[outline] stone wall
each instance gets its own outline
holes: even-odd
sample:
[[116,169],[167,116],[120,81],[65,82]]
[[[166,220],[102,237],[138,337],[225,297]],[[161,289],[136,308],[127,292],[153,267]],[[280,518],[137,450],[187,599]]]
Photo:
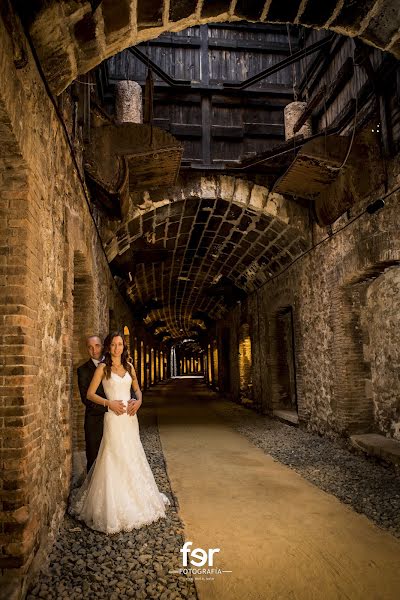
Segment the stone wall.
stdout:
[[[287,388],[289,375],[281,366],[284,331],[280,314],[291,307],[293,311],[295,373],[299,418],[309,429],[331,436],[373,431],[398,439],[400,418],[398,360],[398,333],[400,326],[398,291],[400,273],[399,192],[387,198],[385,208],[372,215],[366,213],[331,239],[326,231],[315,225],[313,235],[314,244],[327,236],[326,241],[299,260],[283,274],[266,283],[218,324],[218,331],[227,327],[231,330],[230,389],[225,391],[239,401],[239,373],[238,358],[239,328],[242,321],[250,324],[255,394],[260,394],[262,412],[269,413],[282,405],[282,395]],[[353,210],[350,218],[344,215],[334,224],[333,232],[344,226],[365,208],[374,197],[365,199]],[[400,184],[399,158],[389,164],[389,192]]]

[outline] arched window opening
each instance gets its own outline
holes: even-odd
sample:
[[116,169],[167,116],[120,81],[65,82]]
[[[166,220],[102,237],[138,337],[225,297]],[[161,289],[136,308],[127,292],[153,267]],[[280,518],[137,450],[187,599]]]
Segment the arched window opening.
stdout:
[[252,353],[251,344],[250,329],[248,324],[241,324],[239,335],[239,367],[240,389],[240,399],[243,404],[254,404],[252,367]]
[[133,343],[133,362],[136,373],[137,372],[139,371],[138,358],[138,341],[136,337],[135,336]]
[[151,356],[150,360],[151,368],[151,384],[153,385],[155,382],[155,367],[156,359],[155,352],[153,348],[151,348]]
[[278,405],[275,410],[293,411],[297,414],[296,370],[295,367],[295,350],[294,339],[293,310],[290,306],[278,312],[277,319],[277,377]]
[[151,385],[151,381],[150,362],[150,349],[147,345],[146,347],[146,387],[148,387]]
[[124,326],[123,332],[124,334],[125,343],[127,348],[128,354],[128,360],[130,361],[132,360],[131,351],[130,336],[130,332],[128,326]]
[[218,341],[214,340],[213,345],[213,355],[212,353],[213,365],[214,369],[213,370],[213,382],[216,388],[218,389],[218,349],[217,342]]
[[141,361],[140,370],[140,382],[142,387],[145,388],[145,358],[144,347],[144,343],[142,340],[140,343],[141,352],[140,353],[140,363]]

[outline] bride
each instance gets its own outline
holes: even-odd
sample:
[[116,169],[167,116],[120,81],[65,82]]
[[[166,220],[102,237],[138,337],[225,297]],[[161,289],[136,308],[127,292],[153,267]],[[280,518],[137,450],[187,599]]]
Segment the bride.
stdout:
[[[97,458],[89,472],[83,484],[75,494],[69,512],[79,520],[83,521],[92,529],[110,534],[122,531],[128,531],[153,522],[165,516],[165,508],[170,502],[167,496],[159,492],[140,440],[138,419],[136,413],[142,402],[142,396],[133,366],[127,361],[128,353],[122,333],[116,332],[107,336],[104,343],[104,361],[98,365],[87,393],[87,398],[93,402],[102,404],[110,409],[105,413],[103,435]],[[133,406],[129,405],[131,384],[137,398]],[[101,382],[107,399],[101,397],[95,393]]]

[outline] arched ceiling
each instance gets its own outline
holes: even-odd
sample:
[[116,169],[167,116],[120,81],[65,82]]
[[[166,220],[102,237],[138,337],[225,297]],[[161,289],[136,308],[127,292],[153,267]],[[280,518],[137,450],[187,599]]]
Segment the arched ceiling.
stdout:
[[223,176],[203,179],[192,185],[177,188],[176,195],[155,203],[149,201],[146,210],[134,209],[108,241],[106,248],[111,267],[128,295],[136,312],[155,333],[169,332],[173,338],[192,335],[204,329],[209,319],[216,320],[235,304],[289,264],[308,247],[305,210],[276,194],[270,194],[266,188],[232,177]]
[[207,22],[223,22],[243,19],[268,23],[290,23],[310,27],[329,29],[338,33],[359,38],[365,42],[400,57],[400,14],[398,0],[185,0],[39,0],[29,3],[16,0],[20,15],[31,36],[51,89],[57,94],[64,90],[78,75],[89,71],[105,59],[128,47],[156,37],[167,31],[176,31]]

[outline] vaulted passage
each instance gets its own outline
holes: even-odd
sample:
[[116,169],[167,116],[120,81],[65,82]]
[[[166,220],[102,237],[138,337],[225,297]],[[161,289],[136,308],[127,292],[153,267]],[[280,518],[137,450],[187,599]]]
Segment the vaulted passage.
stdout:
[[[186,599],[276,598],[396,598],[399,586],[400,442],[400,258],[399,181],[400,122],[399,11],[395,0],[346,1],[219,1],[131,0],[16,2],[3,2],[0,12],[0,326],[1,597],[14,600],[29,598]],[[100,449],[107,458],[110,438],[103,434],[104,410],[113,418],[117,398],[103,398],[102,407],[91,405],[77,370],[86,363],[94,371],[105,336],[118,331],[145,398],[137,414],[143,446],[157,485],[170,501],[164,517],[136,530],[107,535],[90,528],[67,513],[86,473],[90,411],[98,417]],[[224,573],[184,573],[185,555],[193,567],[211,560],[208,551],[217,548],[215,563]]]

